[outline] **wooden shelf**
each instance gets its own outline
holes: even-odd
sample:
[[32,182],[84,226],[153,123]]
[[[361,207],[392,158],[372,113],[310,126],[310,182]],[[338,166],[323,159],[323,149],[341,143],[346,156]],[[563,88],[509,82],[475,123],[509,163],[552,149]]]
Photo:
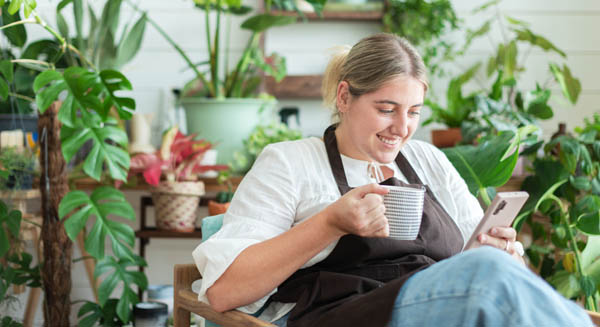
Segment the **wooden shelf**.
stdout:
[[297,76],[286,76],[283,80],[278,83],[275,81],[273,77],[267,76],[265,78],[265,87],[267,92],[279,99],[294,98],[311,98],[320,99],[321,95],[322,75],[299,75]]
[[[380,21],[383,16],[383,12],[378,10],[379,11],[324,11],[322,17],[319,17],[316,13],[310,12],[304,12],[306,19],[318,21],[319,20],[330,20],[347,21],[351,20],[362,21]],[[297,17],[301,19],[297,13],[293,11],[274,10],[270,13],[274,15],[285,16],[292,16]]]
[[[74,184],[76,189],[81,190],[92,190],[100,186],[105,185],[91,178],[86,177],[75,180]],[[219,184],[218,183],[216,178],[199,178],[198,180],[203,182],[205,187],[205,192],[211,192],[226,191],[228,186]],[[149,185],[143,181],[143,178],[139,178],[138,181],[139,181],[137,185],[123,185],[121,189],[127,190],[131,190],[152,191],[153,186]],[[243,177],[241,176],[235,176],[230,178],[234,189],[237,188]],[[111,184],[110,186],[115,186]]]

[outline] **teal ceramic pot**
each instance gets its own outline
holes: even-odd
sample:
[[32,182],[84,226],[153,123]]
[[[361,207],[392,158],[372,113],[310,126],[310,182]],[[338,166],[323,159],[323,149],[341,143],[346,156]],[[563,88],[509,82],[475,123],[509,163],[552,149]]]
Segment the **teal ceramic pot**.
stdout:
[[188,134],[198,133],[199,138],[203,138],[215,144],[218,151],[217,164],[227,164],[232,161],[234,152],[243,149],[243,140],[247,138],[255,127],[262,122],[269,122],[272,118],[273,110],[277,102],[275,100],[267,101],[262,99],[242,98],[235,98],[215,99],[190,97],[182,99],[181,103],[186,112],[187,128]]

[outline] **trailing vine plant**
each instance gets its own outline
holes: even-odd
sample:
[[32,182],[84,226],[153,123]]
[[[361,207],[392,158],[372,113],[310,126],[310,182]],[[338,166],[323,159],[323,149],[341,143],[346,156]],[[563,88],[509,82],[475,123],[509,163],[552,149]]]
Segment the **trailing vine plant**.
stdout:
[[[132,252],[135,239],[134,230],[126,224],[110,217],[116,216],[130,220],[136,219],[134,211],[121,192],[110,186],[100,186],[88,194],[78,190],[70,191],[63,196],[53,215],[50,195],[62,194],[62,190],[56,190],[59,176],[52,176],[55,167],[52,157],[48,158],[48,149],[58,144],[51,143],[53,131],[45,127],[40,129],[42,153],[41,164],[42,174],[40,185],[43,194],[42,203],[44,218],[43,234],[45,255],[41,270],[43,286],[46,296],[44,313],[47,326],[69,326],[70,266],[70,253],[65,253],[63,258],[56,258],[60,252],[51,252],[57,244],[47,243],[44,229],[56,227],[72,241],[81,233],[85,233],[85,249],[97,261],[94,276],[103,280],[98,289],[98,302],[85,301],[79,312],[79,326],[92,326],[98,324],[109,326],[118,326],[128,323],[132,306],[139,301],[133,285],[145,290],[147,283],[147,277],[137,270],[137,266],[146,264],[143,259]],[[0,0],[0,6],[8,3],[8,14],[13,15],[23,8],[24,19],[1,26],[0,30],[8,29],[25,24],[35,24],[42,27],[57,40],[62,54],[79,58],[80,66],[70,66],[65,69],[57,69],[52,62],[33,60],[28,62],[44,69],[34,80],[35,99],[40,115],[51,115],[47,119],[60,121],[60,146],[64,161],[68,162],[86,142],[90,141],[93,145],[83,164],[83,171],[98,182],[104,174],[115,180],[126,181],[130,160],[127,150],[127,133],[117,126],[117,120],[108,113],[115,109],[120,119],[128,120],[135,109],[135,100],[118,93],[132,90],[132,85],[121,72],[108,69],[100,70],[65,37],[41,18],[35,10],[36,0]],[[17,60],[2,60],[0,64],[0,97],[7,98],[8,84],[12,81],[15,64],[22,64]],[[61,280],[52,282],[48,276],[55,276],[57,267],[52,261],[61,261],[67,266],[69,274]],[[66,4],[73,3],[75,11],[82,6],[82,0],[63,0],[57,5],[61,10]],[[60,294],[61,298],[50,298],[49,292],[60,288],[69,288]],[[122,291],[115,297],[111,297],[118,285],[122,285]],[[104,253],[107,240],[113,253]],[[67,304],[54,308],[54,302]],[[48,110],[55,106],[61,106],[58,110]],[[92,225],[91,230],[86,231],[86,225]],[[67,252],[72,248],[66,245]],[[61,98],[61,104],[55,104]]]

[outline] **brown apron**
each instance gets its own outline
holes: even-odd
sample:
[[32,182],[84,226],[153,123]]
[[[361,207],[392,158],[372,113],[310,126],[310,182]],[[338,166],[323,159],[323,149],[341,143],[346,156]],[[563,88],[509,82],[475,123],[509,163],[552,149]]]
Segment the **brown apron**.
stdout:
[[[426,190],[422,221],[417,239],[410,241],[387,238],[367,238],[354,235],[344,235],[328,257],[315,265],[299,270],[282,283],[270,300],[287,303],[297,303],[286,322],[288,327],[323,326],[386,326],[390,320],[394,303],[398,293],[404,282],[414,273],[457,253],[462,249],[463,241],[460,231],[454,222],[435,198],[429,187],[425,185]],[[335,136],[335,124],[325,130],[324,140],[332,172],[342,195],[352,189],[348,185]],[[416,173],[403,155],[399,152],[396,163],[410,184],[422,184]],[[380,184],[411,186],[393,177]]]

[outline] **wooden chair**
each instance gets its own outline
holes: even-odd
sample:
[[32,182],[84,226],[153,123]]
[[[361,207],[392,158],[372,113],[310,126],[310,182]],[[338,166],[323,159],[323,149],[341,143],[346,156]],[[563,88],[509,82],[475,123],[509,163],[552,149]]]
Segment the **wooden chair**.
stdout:
[[195,313],[213,322],[222,326],[233,327],[258,327],[275,326],[271,324],[260,320],[250,315],[234,310],[223,313],[217,312],[211,309],[209,305],[197,300],[198,295],[192,291],[191,286],[192,282],[202,277],[194,264],[176,264],[174,270],[174,306],[173,310],[174,322],[174,327],[190,327],[191,312]]
[[[192,282],[202,277],[194,264],[176,264],[174,270],[174,327],[190,327],[190,322],[191,312],[195,313],[209,320],[222,326],[231,327],[256,327],[275,326],[249,315],[236,310],[220,313],[213,310],[206,304],[197,300],[197,294],[192,291],[191,286]],[[595,326],[600,326],[600,313],[587,311]]]

